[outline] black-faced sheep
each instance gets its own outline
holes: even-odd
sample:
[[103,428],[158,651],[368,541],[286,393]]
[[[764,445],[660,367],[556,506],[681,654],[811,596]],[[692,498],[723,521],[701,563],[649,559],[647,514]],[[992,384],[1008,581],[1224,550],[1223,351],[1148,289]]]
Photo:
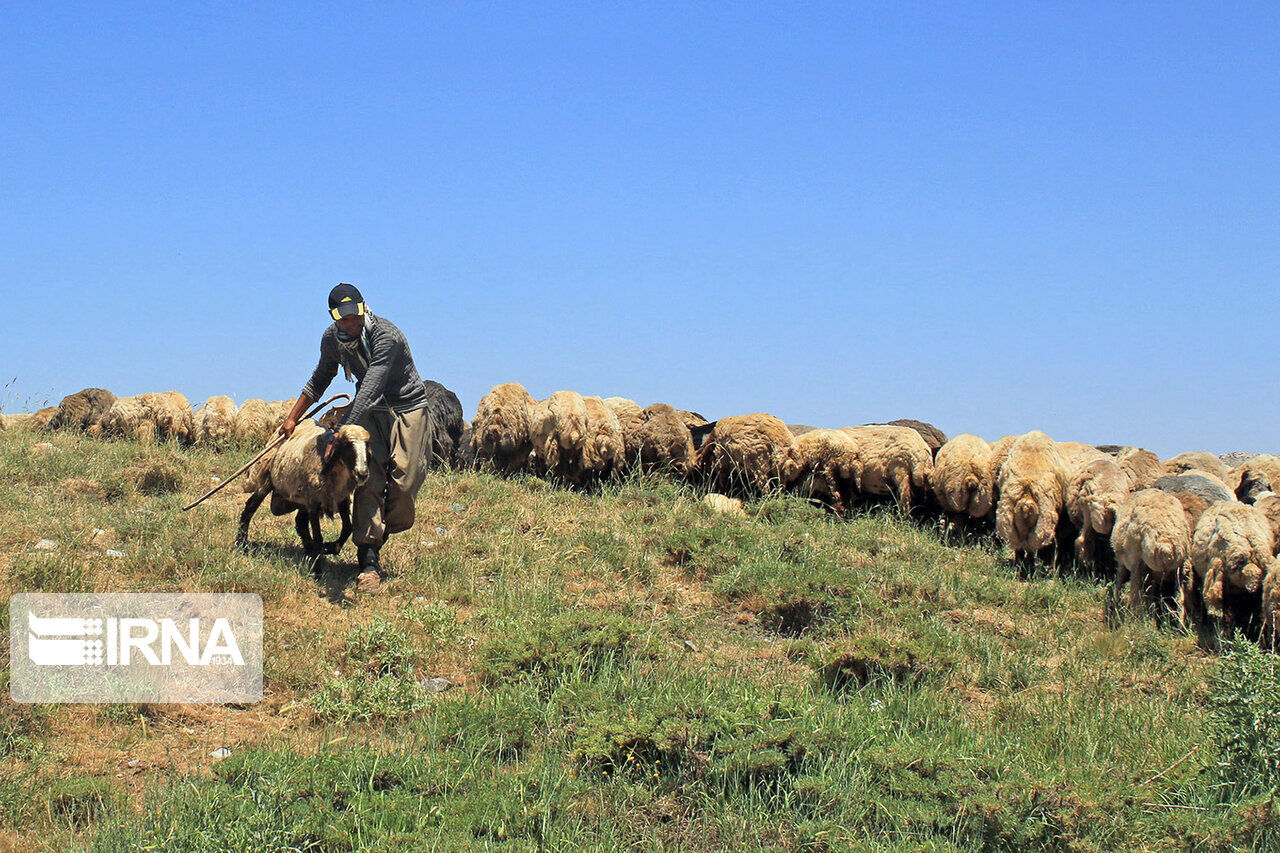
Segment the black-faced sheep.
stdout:
[[1013,550],[1016,561],[1027,562],[1034,556],[1046,557],[1057,542],[1059,525],[1062,518],[1066,494],[1065,464],[1056,442],[1042,432],[1034,431],[1019,437],[1013,444],[1000,473],[996,521],[997,536]]
[[913,504],[928,495],[929,478],[933,467],[933,454],[919,433],[912,428],[888,425],[867,425],[867,426],[841,428],[854,442],[857,462],[855,476],[856,487],[861,495],[872,495],[893,498],[903,513],[909,513]]
[[1164,467],[1166,475],[1178,475],[1196,470],[1210,473],[1219,480],[1226,481],[1230,469],[1216,455],[1201,451],[1192,451],[1176,455],[1164,461]]
[[682,477],[687,477],[694,463],[695,449],[692,434],[683,416],[668,404],[654,404],[642,410],[641,421],[632,436],[634,459],[638,459],[641,469],[647,473],[670,471]]
[[[1131,478],[1112,457],[1103,457],[1092,461],[1077,471],[1068,484],[1066,504],[1069,516],[1078,531],[1075,546],[1076,557],[1084,566],[1095,567],[1110,565],[1109,543],[1119,507],[1131,490]],[[1100,553],[1099,542],[1103,546]]]
[[587,412],[583,397],[575,391],[560,390],[533,406],[530,413],[530,431],[533,447],[533,458],[540,474],[553,475],[570,481],[579,470],[587,436]]
[[196,443],[203,445],[224,446],[234,440],[238,408],[230,397],[220,395],[209,398],[195,415]]
[[86,430],[98,422],[116,400],[116,396],[108,390],[99,388],[87,388],[63,398],[58,407],[56,426],[60,428]]
[[513,382],[496,385],[480,401],[476,415],[472,422],[471,445],[478,464],[489,465],[502,474],[513,474],[527,467],[532,449],[531,414],[536,402],[522,385]]
[[1221,624],[1228,634],[1239,628],[1251,637],[1256,633],[1260,613],[1263,580],[1275,563],[1274,537],[1267,517],[1254,507],[1234,501],[1222,501],[1211,505],[1201,517],[1192,537],[1191,557],[1196,576],[1195,589],[1209,618]]
[[[314,560],[316,572],[321,554],[337,555],[351,532],[351,502],[354,491],[368,479],[368,431],[357,425],[344,426],[335,434],[309,418],[298,424],[292,436],[273,449],[250,469],[245,478],[245,490],[249,495],[240,519],[236,543],[242,550],[248,547],[248,528],[253,515],[266,497],[271,496],[271,512],[278,517],[294,510],[296,528],[308,558]],[[324,543],[320,528],[320,516],[332,518],[337,513],[342,525],[339,538],[332,543]]]
[[929,479],[935,497],[947,518],[947,535],[962,533],[972,521],[989,518],[994,507],[994,484],[991,472],[992,446],[982,438],[968,433],[952,437],[937,452]]
[[1241,502],[1252,504],[1263,493],[1280,489],[1280,457],[1268,454],[1263,454],[1254,457],[1230,469],[1226,482],[1227,486]]
[[1128,605],[1136,612],[1140,612],[1144,584],[1150,579],[1163,595],[1174,594],[1179,622],[1185,618],[1186,594],[1189,583],[1188,566],[1192,538],[1181,504],[1173,495],[1156,489],[1145,489],[1125,496],[1116,510],[1110,541],[1117,563],[1115,595],[1118,600],[1121,587],[1128,581]]
[[842,430],[826,429],[814,429],[795,437],[802,465],[793,486],[802,497],[822,502],[842,515],[857,496],[856,480],[858,467],[857,448],[852,438]]
[[799,474],[802,463],[795,439],[782,421],[768,414],[758,414],[725,417],[710,425],[709,435],[698,452],[694,466],[709,477],[717,492],[767,493],[793,482]]
[[1136,491],[1152,487],[1156,480],[1165,476],[1163,464],[1157,455],[1151,451],[1140,448],[1126,446],[1119,451],[1116,457],[1116,461],[1129,476],[1131,481],[1131,490]]

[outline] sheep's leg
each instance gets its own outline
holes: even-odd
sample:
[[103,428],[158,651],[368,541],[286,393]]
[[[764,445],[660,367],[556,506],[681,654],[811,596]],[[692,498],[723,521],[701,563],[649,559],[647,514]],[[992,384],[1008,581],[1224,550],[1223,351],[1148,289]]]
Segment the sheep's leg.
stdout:
[[342,525],[338,539],[331,543],[325,544],[324,553],[331,555],[338,555],[351,534],[352,530],[352,525],[350,509],[350,500],[344,502],[337,508]]
[[253,493],[247,500],[241,515],[235,543],[235,547],[243,551],[248,550],[248,530],[251,519],[263,501],[267,498],[267,493]]
[[318,511],[311,511],[309,515],[311,534],[311,547],[308,552],[308,556],[314,560],[313,570],[318,572],[320,563],[323,559],[324,547],[320,522],[322,514]]
[[1127,601],[1130,610],[1136,615],[1142,615],[1142,587],[1146,570],[1145,564],[1139,562],[1130,573]]
[[295,528],[300,538],[305,553],[309,556],[313,553],[314,545],[310,530],[310,515],[308,511],[304,509],[299,509],[295,515]]

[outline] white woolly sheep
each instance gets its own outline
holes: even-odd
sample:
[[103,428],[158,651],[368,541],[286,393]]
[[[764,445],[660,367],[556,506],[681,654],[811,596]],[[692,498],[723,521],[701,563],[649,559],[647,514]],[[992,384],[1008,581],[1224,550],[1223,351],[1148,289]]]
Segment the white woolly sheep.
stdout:
[[913,502],[927,496],[929,479],[933,466],[933,455],[925,441],[915,429],[899,426],[878,425],[841,428],[854,441],[856,459],[855,484],[860,494],[894,498],[902,513],[909,513]]
[[[1070,519],[1078,531],[1075,546],[1076,557],[1083,564],[1091,568],[1110,564],[1109,544],[1118,508],[1131,490],[1131,479],[1118,463],[1108,456],[1093,460],[1078,470],[1068,483],[1066,505]],[[1097,544],[1103,543],[1104,552],[1099,555]]]
[[1128,581],[1128,605],[1134,612],[1140,612],[1143,587],[1149,578],[1167,591],[1172,584],[1179,622],[1185,618],[1186,590],[1189,580],[1187,571],[1191,545],[1191,537],[1181,503],[1173,495],[1156,489],[1144,489],[1125,496],[1116,510],[1110,542],[1118,563],[1114,590],[1117,601],[1123,584]]
[[1175,475],[1197,470],[1210,473],[1219,480],[1226,481],[1230,470],[1216,455],[1201,451],[1192,451],[1176,455],[1164,461],[1165,474]]
[[857,494],[855,482],[858,468],[857,448],[852,437],[840,430],[828,429],[813,429],[795,438],[802,464],[793,486],[801,496],[823,502],[836,512],[843,514]]
[[622,470],[625,459],[625,448],[623,431],[618,419],[610,407],[599,396],[585,396],[583,400],[586,412],[586,435],[577,468],[570,473],[570,480],[577,485],[582,485],[589,481],[602,481],[618,475]]
[[972,520],[986,519],[990,517],[994,504],[993,498],[994,486],[991,471],[992,445],[976,435],[964,433],[951,438],[937,452],[929,479],[935,497],[947,517],[947,535],[964,530]]
[[230,397],[221,395],[210,397],[195,415],[197,443],[203,445],[224,446],[234,440],[238,408]]
[[782,421],[767,413],[722,418],[710,425],[709,436],[697,453],[695,467],[709,476],[718,492],[765,493],[795,481],[802,465],[795,439]]
[[236,441],[253,446],[259,446],[273,439],[278,426],[272,419],[271,404],[262,399],[254,398],[246,401],[239,406],[235,423],[234,434]]
[[582,396],[574,391],[560,390],[533,406],[530,415],[530,427],[533,446],[533,457],[540,473],[549,474],[570,480],[579,469],[587,435],[587,417],[586,406]]
[[1028,561],[1034,556],[1043,555],[1056,544],[1059,524],[1062,518],[1066,494],[1065,464],[1056,442],[1041,432],[1033,431],[1018,438],[1013,444],[1001,469],[996,518],[996,535],[1013,550],[1016,561]]
[[520,383],[511,382],[495,386],[482,398],[472,423],[470,443],[478,463],[490,465],[501,474],[514,474],[527,466],[532,449],[531,413],[536,401]]
[[1229,635],[1238,628],[1250,636],[1256,630],[1261,607],[1262,581],[1275,562],[1274,537],[1267,517],[1254,507],[1237,502],[1222,501],[1211,505],[1203,514],[1193,534],[1191,555],[1196,577],[1195,590],[1209,618],[1220,623]]
[[1128,475],[1131,481],[1131,490],[1136,491],[1152,487],[1155,481],[1165,475],[1163,464],[1156,454],[1148,450],[1136,447],[1127,446],[1119,450],[1116,460],[1120,466]]
[[[245,478],[245,490],[249,495],[239,521],[236,543],[242,550],[248,547],[248,528],[253,515],[266,497],[271,496],[271,513],[277,516],[296,511],[295,526],[308,558],[315,561],[313,568],[318,572],[321,554],[338,554],[351,532],[351,496],[368,478],[368,431],[357,425],[346,425],[334,433],[307,418],[298,424],[292,436],[273,449],[250,469]],[[334,543],[324,543],[320,528],[320,516],[332,518],[336,513],[341,519],[341,533]],[[327,460],[325,456],[328,444],[332,444]]]
[[639,446],[636,440],[636,432],[643,424],[645,420],[641,407],[631,399],[619,397],[609,397],[604,400],[605,404],[613,411],[623,432],[625,461],[629,464],[635,463],[638,456]]

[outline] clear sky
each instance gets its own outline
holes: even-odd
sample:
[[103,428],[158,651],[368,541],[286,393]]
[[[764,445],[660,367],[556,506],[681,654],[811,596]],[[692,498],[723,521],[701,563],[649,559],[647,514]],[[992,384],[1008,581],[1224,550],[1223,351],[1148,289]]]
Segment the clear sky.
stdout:
[[1275,366],[1280,238],[1280,8],[1272,3],[802,3],[30,3],[7,4],[0,20],[0,244],[9,330],[0,346],[4,407],[12,411],[92,385],[127,394],[176,388],[188,396],[293,397],[315,365],[329,287],[348,280],[408,335],[420,372],[456,390],[468,415],[492,384],[520,380],[539,398],[561,388],[694,408],[711,418],[766,410],[790,422],[837,426],[910,416],[990,438],[1038,427],[1063,440],[1142,444],[1167,456],[1187,449],[1280,451]]

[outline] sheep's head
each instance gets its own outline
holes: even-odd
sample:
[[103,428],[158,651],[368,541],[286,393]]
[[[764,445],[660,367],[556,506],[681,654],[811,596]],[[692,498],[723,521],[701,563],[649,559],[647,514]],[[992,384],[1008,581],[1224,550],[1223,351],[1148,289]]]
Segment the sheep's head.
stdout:
[[352,477],[357,487],[363,485],[369,477],[367,446],[370,437],[366,429],[357,425],[347,425],[338,430],[333,440],[332,449],[324,467],[325,474],[329,472],[340,461]]

